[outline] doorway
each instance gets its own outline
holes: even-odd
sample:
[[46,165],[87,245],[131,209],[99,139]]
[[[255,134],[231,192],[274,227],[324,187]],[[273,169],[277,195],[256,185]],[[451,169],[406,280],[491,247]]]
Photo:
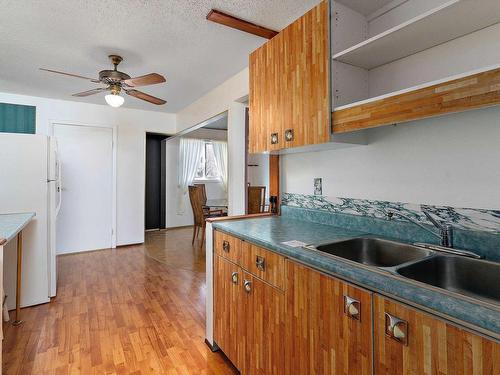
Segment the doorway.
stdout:
[[82,125],[62,124],[53,124],[53,134],[57,140],[61,167],[61,208],[57,218],[56,233],[56,253],[61,254],[109,248],[113,247],[114,239],[114,161],[113,128]]
[[146,133],[145,188],[145,230],[158,230],[166,228],[166,152],[165,142],[168,136],[162,134]]

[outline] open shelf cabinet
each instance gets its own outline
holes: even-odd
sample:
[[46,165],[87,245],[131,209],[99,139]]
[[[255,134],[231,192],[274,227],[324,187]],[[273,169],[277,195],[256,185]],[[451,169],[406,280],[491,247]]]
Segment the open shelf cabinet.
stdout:
[[425,50],[500,22],[500,0],[452,0],[389,29],[381,33],[333,55],[332,59],[351,65],[369,70]]

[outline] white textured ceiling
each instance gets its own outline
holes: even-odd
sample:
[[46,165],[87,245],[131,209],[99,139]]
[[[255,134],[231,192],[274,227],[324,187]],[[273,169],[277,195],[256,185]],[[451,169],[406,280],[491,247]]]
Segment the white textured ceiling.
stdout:
[[369,16],[377,10],[390,3],[395,0],[335,0],[364,15]]
[[119,53],[124,59],[119,69],[134,77],[151,72],[163,74],[167,79],[167,84],[145,87],[143,91],[167,100],[167,105],[157,106],[126,96],[125,107],[170,112],[176,112],[188,105],[248,65],[248,54],[266,40],[245,33],[206,21],[205,17],[212,7],[259,24],[280,30],[318,3],[319,0],[97,0],[0,0],[0,91],[101,104],[105,102],[102,94],[84,98],[73,98],[71,94],[90,89],[99,85],[79,79],[38,71],[39,66],[97,78],[98,71],[112,68],[106,55]]

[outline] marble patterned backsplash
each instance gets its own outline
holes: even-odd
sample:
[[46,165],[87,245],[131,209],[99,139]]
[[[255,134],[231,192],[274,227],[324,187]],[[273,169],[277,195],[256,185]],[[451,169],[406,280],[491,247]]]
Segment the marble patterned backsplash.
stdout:
[[[490,234],[500,234],[500,210],[462,208],[395,202],[369,200],[349,198],[341,198],[312,195],[307,195],[288,193],[284,193],[281,204],[285,206],[318,210],[334,213],[347,214],[382,219],[386,219],[388,211],[398,211],[424,224],[433,225],[422,212],[424,210],[431,214],[435,219],[441,222],[450,224],[457,228],[468,231],[476,231],[487,232]],[[393,220],[402,220],[395,216]]]

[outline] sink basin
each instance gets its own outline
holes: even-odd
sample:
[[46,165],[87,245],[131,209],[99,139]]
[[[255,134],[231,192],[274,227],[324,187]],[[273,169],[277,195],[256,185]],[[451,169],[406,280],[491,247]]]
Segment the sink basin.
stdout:
[[498,304],[500,303],[500,264],[487,261],[454,256],[444,256],[439,255],[410,265],[404,266],[396,271],[400,275],[420,282],[481,300]]
[[379,267],[393,267],[408,262],[422,259],[433,253],[432,251],[402,243],[379,239],[366,237],[367,238],[358,238],[315,246],[316,250],[367,265]]

